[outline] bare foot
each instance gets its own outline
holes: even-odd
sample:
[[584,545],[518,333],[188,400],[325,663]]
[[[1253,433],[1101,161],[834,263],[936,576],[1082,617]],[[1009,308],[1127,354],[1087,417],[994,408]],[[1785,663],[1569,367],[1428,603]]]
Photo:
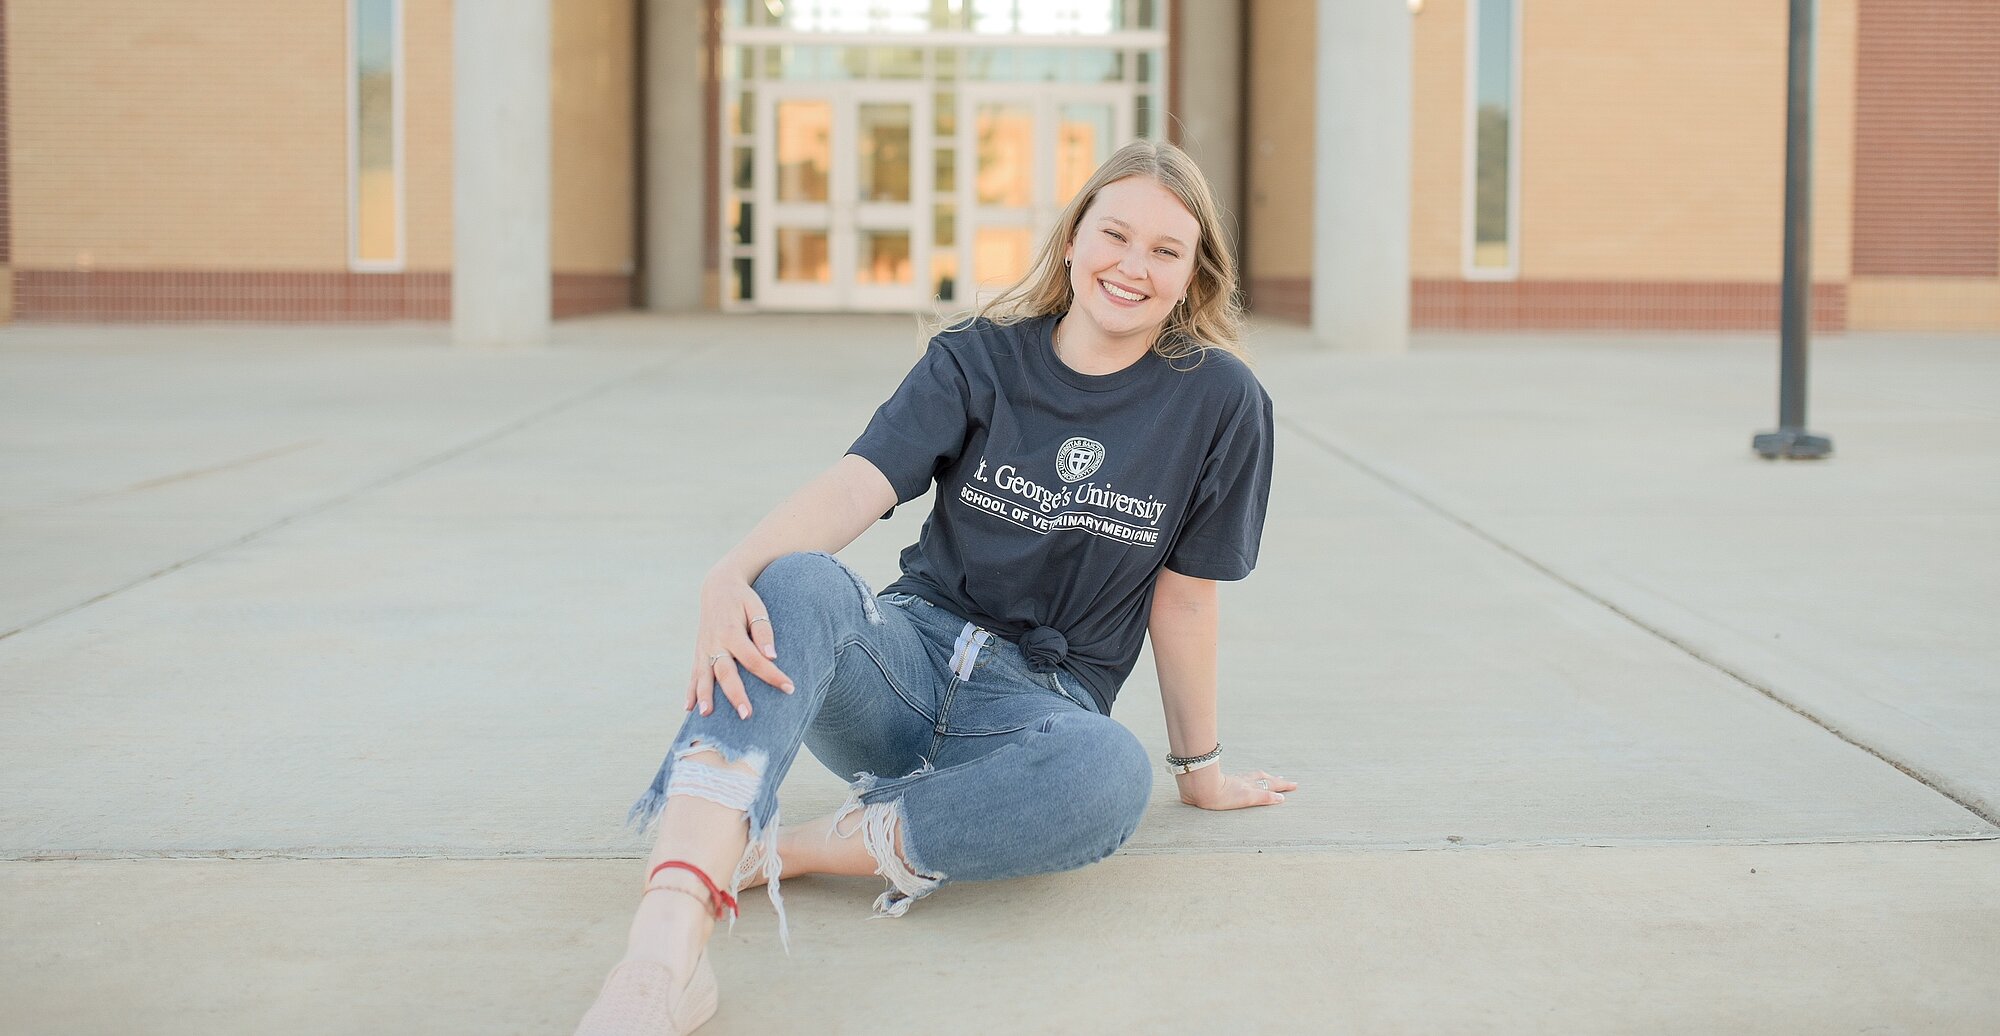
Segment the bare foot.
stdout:
[[[881,874],[879,867],[870,853],[859,831],[860,823],[854,824],[855,830],[836,836],[836,814],[830,814],[795,826],[781,827],[776,841],[781,863],[780,879],[785,881],[812,874],[860,876]],[[745,892],[767,883],[759,862],[759,873],[748,876],[738,892]],[[896,849],[901,853],[901,836],[898,830]]]

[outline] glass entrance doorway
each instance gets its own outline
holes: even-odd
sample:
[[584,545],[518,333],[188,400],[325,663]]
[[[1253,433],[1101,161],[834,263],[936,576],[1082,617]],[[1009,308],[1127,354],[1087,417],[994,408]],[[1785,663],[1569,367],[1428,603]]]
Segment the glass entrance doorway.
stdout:
[[759,300],[765,309],[910,311],[919,307],[928,293],[919,271],[929,267],[931,247],[930,222],[918,217],[931,208],[931,186],[919,173],[918,157],[931,152],[930,94],[913,87],[843,84],[796,89],[768,87],[760,92],[754,211],[763,217],[753,229]]
[[723,32],[714,53],[718,75],[716,298],[723,310],[959,312],[1027,271],[1036,241],[1091,172],[1123,142],[1163,133],[1167,0],[803,0],[785,3],[728,0],[720,5]]

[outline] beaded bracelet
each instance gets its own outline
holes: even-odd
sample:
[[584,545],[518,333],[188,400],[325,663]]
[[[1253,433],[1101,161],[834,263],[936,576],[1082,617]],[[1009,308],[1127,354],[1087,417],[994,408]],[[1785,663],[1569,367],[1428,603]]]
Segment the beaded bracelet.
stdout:
[[1204,755],[1191,757],[1180,757],[1168,752],[1166,759],[1169,770],[1176,775],[1184,774],[1214,763],[1220,758],[1222,746],[1219,740],[1214,749]]

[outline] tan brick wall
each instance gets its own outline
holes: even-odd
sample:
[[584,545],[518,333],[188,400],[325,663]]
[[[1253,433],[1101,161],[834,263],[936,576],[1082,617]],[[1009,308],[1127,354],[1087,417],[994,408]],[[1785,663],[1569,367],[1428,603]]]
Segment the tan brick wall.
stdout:
[[405,268],[412,271],[449,271],[452,263],[452,145],[452,0],[404,0],[404,142]]
[[633,0],[567,0],[552,7],[552,265],[563,273],[630,273],[637,233],[634,194],[634,80],[635,20]]
[[1428,0],[1413,22],[1413,79],[1411,259],[1413,277],[1460,278],[1464,230],[1463,167],[1466,143],[1465,56],[1467,21],[1467,0]]
[[2000,277],[2000,117],[2000,5],[1988,0],[1869,0],[1863,5],[1857,120],[1856,273],[1879,276]]
[[[1781,264],[1786,23],[1782,3],[1746,8],[1732,0],[1692,0],[1676,5],[1607,5],[1588,0],[1538,0],[1524,7],[1521,115],[1521,279],[1611,284],[1667,281],[1699,285],[1776,282]],[[1295,0],[1252,0],[1250,90],[1250,275],[1290,293],[1310,274],[1312,4]],[[1411,276],[1432,281],[1463,277],[1468,0],[1429,0],[1413,23]],[[1850,268],[1856,0],[1823,0],[1820,10],[1814,196],[1814,278],[1820,283],[1844,281]]]
[[1314,0],[1250,0],[1250,54],[1247,108],[1250,148],[1246,163],[1248,206],[1246,242],[1247,273],[1259,280],[1309,277],[1312,257],[1312,179],[1314,140]]
[[1814,282],[1842,280],[1851,275],[1853,264],[1853,218],[1855,137],[1857,0],[1820,0],[1818,12],[1813,163],[1812,252]]
[[[1781,253],[1786,7],[1778,3],[1747,5],[1735,0],[1685,0],[1672,4],[1606,4],[1592,0],[1540,0],[1524,7],[1522,108],[1521,275],[1524,279],[1767,281],[1779,277]],[[1843,278],[1849,267],[1854,29],[1854,0],[1823,0],[1821,7],[1814,236],[1815,279]]]
[[340,269],[346,266],[346,6],[335,2],[307,6],[240,0],[137,4],[112,0],[8,5],[14,263],[20,268],[167,268]]
[[1857,21],[1855,244],[1852,321],[1857,329],[2000,330],[2000,9],[1988,0],[1861,0]]
[[[154,6],[80,0],[62,4],[14,5],[9,9],[15,264],[44,270],[192,269],[337,271],[347,269],[347,4],[322,2],[305,15],[293,6],[235,0]],[[552,28],[553,259],[556,270],[577,273],[628,272],[633,259],[633,0],[577,0],[554,5]],[[449,271],[452,251],[451,0],[404,0],[404,147],[405,269]]]
[[1850,285],[1850,326],[1856,329],[1954,331],[2000,330],[2000,278],[1928,276],[1889,277],[1883,276],[1855,276]]

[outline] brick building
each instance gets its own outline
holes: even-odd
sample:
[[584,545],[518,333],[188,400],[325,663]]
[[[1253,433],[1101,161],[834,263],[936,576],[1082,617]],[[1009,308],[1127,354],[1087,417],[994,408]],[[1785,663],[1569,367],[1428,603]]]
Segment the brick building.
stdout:
[[[166,5],[117,0],[6,0],[0,88],[0,260],[6,314],[18,320],[451,318],[454,292],[557,317],[635,306],[736,311],[952,309],[1019,270],[1034,236],[1098,160],[1131,136],[1173,137],[1197,155],[1237,219],[1250,303],[1262,315],[1307,319],[1330,224],[1314,207],[1333,173],[1366,184],[1368,156],[1315,158],[1340,125],[1383,112],[1408,132],[1407,161],[1406,222],[1336,242],[1360,257],[1407,254],[1408,321],[1420,328],[1770,328],[1776,321],[1781,233],[1786,7],[1782,0],[1617,4],[1572,0],[1370,0],[1406,19],[1407,54],[1350,46],[1320,18],[1346,15],[1365,0],[548,0],[545,21],[518,20],[534,3],[458,6],[446,0],[195,1]],[[2000,329],[2000,5],[1982,0],[1820,0],[1818,29],[1814,231],[1815,320],[1822,329]],[[1322,62],[1381,71],[1346,93],[1315,88]],[[546,56],[545,69],[504,57],[499,38]],[[508,136],[540,116],[548,111],[540,142]],[[487,104],[454,110],[468,83]]]

